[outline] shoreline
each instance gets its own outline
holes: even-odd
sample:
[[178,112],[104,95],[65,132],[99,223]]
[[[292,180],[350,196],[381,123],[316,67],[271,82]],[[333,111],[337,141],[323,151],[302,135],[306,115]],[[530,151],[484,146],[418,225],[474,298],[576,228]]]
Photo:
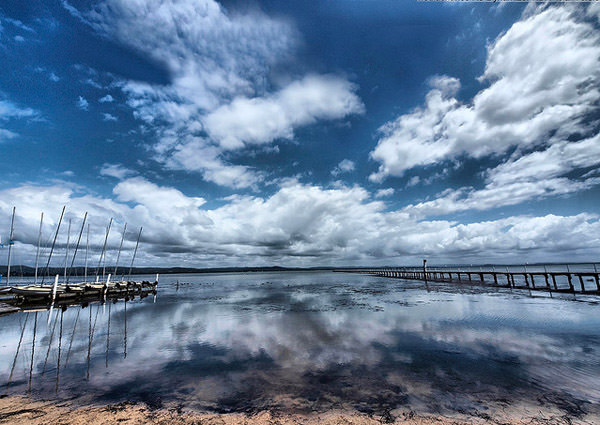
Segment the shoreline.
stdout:
[[407,409],[397,409],[383,415],[369,415],[355,411],[333,411],[307,414],[261,411],[253,414],[235,413],[205,413],[185,411],[180,407],[152,409],[143,403],[127,401],[114,404],[104,404],[80,405],[67,401],[35,400],[25,396],[14,395],[0,397],[0,424],[52,424],[56,423],[78,425],[109,424],[180,424],[231,425],[235,424],[258,425],[312,425],[316,424],[335,425],[341,424],[372,425],[383,423],[413,425],[477,425],[481,424],[524,425],[533,425],[588,424],[599,423],[600,416],[594,414],[581,417],[573,417],[555,409],[543,411],[536,407],[511,406],[492,412],[475,412],[452,415],[419,414]]

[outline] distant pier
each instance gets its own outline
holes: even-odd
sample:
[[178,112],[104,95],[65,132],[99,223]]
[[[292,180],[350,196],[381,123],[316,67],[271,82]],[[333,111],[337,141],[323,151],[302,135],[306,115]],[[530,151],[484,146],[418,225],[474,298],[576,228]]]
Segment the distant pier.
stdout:
[[597,270],[591,271],[527,271],[525,267],[522,271],[472,270],[448,269],[430,269],[424,267],[419,269],[389,268],[338,269],[333,271],[348,273],[359,273],[382,277],[436,282],[476,284],[519,289],[539,290],[563,293],[578,293],[600,295],[600,274]]

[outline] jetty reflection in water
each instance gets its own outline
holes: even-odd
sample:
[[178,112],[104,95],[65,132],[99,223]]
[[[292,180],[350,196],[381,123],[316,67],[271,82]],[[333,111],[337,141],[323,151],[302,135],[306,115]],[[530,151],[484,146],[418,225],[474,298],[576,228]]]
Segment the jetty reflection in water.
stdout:
[[250,412],[265,409],[304,411],[352,408],[369,413],[380,413],[400,406],[426,412],[474,411],[491,404],[505,405],[514,402],[551,405],[573,415],[592,411],[600,400],[600,319],[598,297],[530,295],[525,291],[450,285],[327,272],[265,273],[163,276],[156,297],[54,311],[50,319],[47,311],[20,313],[0,317],[0,372],[7,394],[31,392],[42,397],[75,397],[85,402],[139,400],[155,407],[171,404],[197,410]]

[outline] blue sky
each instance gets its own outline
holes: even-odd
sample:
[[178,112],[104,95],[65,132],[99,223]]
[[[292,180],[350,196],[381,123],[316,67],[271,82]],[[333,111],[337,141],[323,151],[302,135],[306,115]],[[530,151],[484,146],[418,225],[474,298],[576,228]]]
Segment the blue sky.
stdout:
[[[44,239],[47,243],[64,204],[75,229],[89,210],[93,250],[98,250],[108,217],[115,217],[117,230],[127,221],[129,230],[144,225],[142,264],[206,266],[239,265],[390,264],[415,263],[424,255],[434,263],[505,261],[594,261],[600,253],[599,190],[600,177],[599,100],[600,40],[598,7],[396,1],[218,2],[206,0],[107,0],[91,2],[5,2],[0,8],[0,144],[4,161],[0,182],[1,235],[6,241],[11,208],[17,206],[16,240],[21,261],[30,264],[36,243],[39,212],[45,211]],[[110,238],[111,256],[120,239],[116,229]],[[135,231],[126,233],[126,249],[135,244]],[[67,238],[65,226],[58,241],[64,247]]]

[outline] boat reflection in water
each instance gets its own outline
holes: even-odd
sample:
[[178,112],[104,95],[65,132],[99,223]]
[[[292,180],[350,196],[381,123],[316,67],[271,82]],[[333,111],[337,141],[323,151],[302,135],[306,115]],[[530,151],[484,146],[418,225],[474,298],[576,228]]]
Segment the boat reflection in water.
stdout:
[[344,409],[381,414],[392,409],[410,409],[422,413],[486,412],[526,405],[535,413],[549,409],[573,417],[597,412],[600,399],[600,321],[598,297],[540,294],[506,288],[489,288],[386,279],[372,276],[323,272],[264,273],[162,276],[156,303],[151,297],[93,303],[85,306],[0,316],[0,375],[9,394],[23,394],[30,390],[33,396],[67,398],[96,403],[138,400],[150,405],[222,412],[253,412],[265,409],[305,412]]
[[[92,358],[102,355],[105,360],[104,365],[108,370],[110,358],[118,357],[127,358],[127,303],[140,303],[146,297],[156,302],[156,290],[125,293],[114,293],[103,300],[95,297],[83,302],[74,302],[63,299],[47,307],[46,297],[38,297],[39,305],[31,302],[21,306],[20,312],[2,319],[6,322],[11,320],[18,328],[18,340],[4,389],[5,394],[22,393],[26,384],[26,393],[47,397],[58,394],[61,389],[61,373],[73,382],[65,384],[65,390],[72,391],[80,385],[82,369],[85,369],[85,380],[89,382]],[[111,339],[119,338],[120,342],[111,348]],[[104,346],[104,350],[99,350],[100,341]],[[84,332],[88,332],[86,337],[82,338]]]

